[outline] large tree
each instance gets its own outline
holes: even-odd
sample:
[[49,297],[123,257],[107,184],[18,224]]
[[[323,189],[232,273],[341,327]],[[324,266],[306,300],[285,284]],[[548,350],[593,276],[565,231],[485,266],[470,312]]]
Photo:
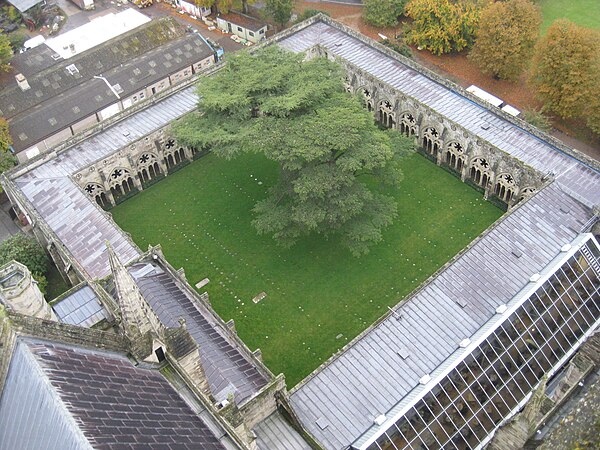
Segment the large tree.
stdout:
[[544,103],[545,109],[555,113],[564,118],[590,116],[593,120],[593,111],[589,111],[595,102],[600,81],[600,32],[578,26],[564,18],[554,22],[549,28],[546,35],[540,41],[536,47],[532,66],[533,68],[530,80],[534,87],[538,96]]
[[365,109],[360,100],[344,92],[341,69],[338,65],[324,58],[303,62],[304,55],[290,53],[274,45],[253,54],[242,53],[231,58],[224,69],[214,76],[202,79],[199,89],[199,113],[190,115],[174,128],[181,143],[201,148],[210,148],[218,155],[231,158],[243,152],[260,153],[279,164],[279,181],[270,188],[267,198],[257,203],[254,208],[255,218],[253,222],[259,233],[271,235],[282,245],[291,247],[300,237],[313,233],[338,235],[355,255],[366,253],[372,243],[382,240],[382,230],[392,222],[398,212],[394,199],[380,192],[380,183],[396,184],[401,178],[399,159],[412,148],[412,141],[403,138],[399,133],[382,131],[374,123],[373,116]]
[[265,5],[265,9],[268,15],[273,19],[275,23],[282,27],[286,25],[288,22],[290,20],[293,8],[293,4],[292,0],[266,0]]
[[404,8],[408,0],[364,0],[363,18],[366,22],[378,27],[390,27],[398,24],[398,19],[404,12]]
[[408,36],[409,42],[438,55],[455,51],[460,51],[472,45],[479,18],[480,6],[485,1],[473,0],[410,0],[405,9],[405,14],[414,20]]
[[475,37],[475,43],[471,52],[470,57],[484,72],[496,78],[513,80],[519,77],[532,56],[534,46],[538,38],[542,18],[540,8],[528,0],[509,0],[505,2],[494,2],[482,11]]

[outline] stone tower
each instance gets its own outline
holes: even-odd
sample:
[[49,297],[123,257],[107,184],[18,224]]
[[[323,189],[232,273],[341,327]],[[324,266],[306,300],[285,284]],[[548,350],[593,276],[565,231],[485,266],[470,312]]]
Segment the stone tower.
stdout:
[[45,300],[36,282],[33,278],[28,268],[19,262],[11,261],[0,268],[0,301],[15,312],[22,314],[50,320],[57,320],[53,310]]

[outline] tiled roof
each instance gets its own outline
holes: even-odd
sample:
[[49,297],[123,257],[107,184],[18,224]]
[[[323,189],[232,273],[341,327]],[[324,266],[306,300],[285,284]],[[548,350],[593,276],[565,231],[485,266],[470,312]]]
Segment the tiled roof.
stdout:
[[[55,53],[45,44],[15,56],[15,67],[22,68],[21,72],[25,75],[31,88],[23,93],[14,79],[0,88],[0,103],[3,115],[9,119],[67,91],[91,79],[96,75],[106,74],[112,69],[129,63],[163,45],[184,36],[184,28],[172,20],[157,20],[147,24],[80,54],[65,60],[61,58],[55,59],[51,56]],[[65,67],[75,65],[77,72],[71,75]]]
[[432,371],[455,351],[462,340],[469,337],[490,319],[498,306],[505,304],[527,284],[530,276],[545,267],[560,251],[561,247],[575,238],[592,215],[591,211],[563,192],[556,183],[540,192],[501,221],[454,262],[406,301],[391,315],[363,335],[302,383],[291,395],[291,402],[304,425],[327,449],[341,449],[350,444],[373,424],[374,418],[386,412],[420,383],[419,379]]
[[[32,103],[38,100],[34,108],[27,109],[10,119],[10,129],[13,139],[13,145],[17,152],[25,149],[112,104],[116,104],[119,100],[103,79],[93,78],[87,77],[73,82],[58,95],[60,90],[52,90],[39,99],[35,98],[35,93],[41,91],[34,87],[24,93],[17,91],[14,96],[18,98],[12,103],[3,103],[5,109],[13,104],[20,104],[20,95],[33,95]],[[95,64],[88,72],[92,74],[96,72],[101,73],[111,86],[120,86],[120,100],[126,98],[162,79],[212,55],[212,50],[197,33],[189,33],[181,38],[149,51],[136,58],[127,60],[113,68],[100,71]],[[65,79],[75,79],[72,75],[61,73],[60,78]],[[0,102],[9,100],[0,97]],[[68,59],[65,64],[72,64]]]
[[311,450],[311,447],[302,437],[286,420],[279,411],[276,411],[258,424],[253,430],[257,437],[257,443],[259,450]]
[[116,449],[192,449],[221,450],[225,448],[207,426],[186,403],[158,371],[135,366],[123,355],[50,342],[22,339],[17,344],[0,404],[0,447],[8,449],[57,449],[64,450],[93,448]]
[[267,384],[267,380],[247,358],[226,331],[218,324],[218,320],[211,311],[189,297],[176,280],[160,268],[155,266],[152,271],[143,270],[143,275],[136,275],[137,270],[149,264],[135,264],[130,270],[136,281],[142,294],[166,327],[180,327],[179,318],[185,318],[187,330],[198,344],[203,367],[213,396],[219,401],[226,400],[228,393],[234,393],[237,402],[241,403],[256,393]]
[[291,402],[304,425],[328,449],[344,449],[373,424],[375,418],[385,413],[416,386],[422,376],[429,373],[451,355],[461,341],[470,336],[493,315],[496,307],[509,301],[528,281],[529,276],[547,265],[563,246],[574,238],[593,215],[591,207],[600,202],[600,172],[461,94],[458,86],[452,89],[379,50],[365,38],[352,35],[333,22],[318,21],[277,40],[282,47],[298,52],[320,45],[328,51],[425,105],[482,139],[543,173],[553,173],[556,181],[509,214],[454,262],[399,307],[397,312],[370,329],[308,378],[292,392]]
[[137,257],[139,253],[120,228],[107,218],[106,214],[85,195],[69,176],[167,124],[195,108],[197,100],[193,88],[188,88],[124,120],[104,131],[78,144],[54,158],[17,178],[15,183],[50,228],[58,237],[91,278],[102,278],[110,273],[105,242],[109,240],[121,260],[126,263]]
[[278,41],[282,47],[298,52],[304,51],[318,44],[326,48],[328,52],[350,63],[396,89],[400,92],[413,98],[462,127],[467,131],[543,173],[553,173],[558,181],[566,186],[590,206],[600,200],[600,172],[593,169],[549,143],[543,140],[497,114],[491,109],[480,105],[461,94],[458,85],[452,89],[401,62],[384,54],[368,42],[366,36],[362,40],[345,32],[332,24],[317,22]]

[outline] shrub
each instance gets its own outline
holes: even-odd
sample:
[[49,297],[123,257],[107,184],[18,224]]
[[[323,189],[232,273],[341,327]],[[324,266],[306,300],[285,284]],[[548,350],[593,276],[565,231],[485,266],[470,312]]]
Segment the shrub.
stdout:
[[364,3],[363,17],[366,22],[377,27],[390,27],[398,24],[398,19],[404,12],[404,8],[408,0],[365,0]]
[[408,58],[412,58],[413,57],[411,48],[402,40],[396,40],[386,39],[380,42],[390,48],[396,52]]
[[549,117],[542,112],[542,110],[531,109],[523,111],[522,116],[525,121],[543,131],[548,132],[552,127],[552,125]]
[[315,9],[308,9],[299,14],[297,20],[295,21],[300,22],[306,20],[320,13],[325,15],[327,16],[331,16],[328,12]]
[[23,264],[29,269],[32,274],[45,274],[48,266],[48,259],[44,249],[35,239],[26,235],[20,233],[11,237],[0,244],[0,265],[6,264],[12,260],[15,260]]

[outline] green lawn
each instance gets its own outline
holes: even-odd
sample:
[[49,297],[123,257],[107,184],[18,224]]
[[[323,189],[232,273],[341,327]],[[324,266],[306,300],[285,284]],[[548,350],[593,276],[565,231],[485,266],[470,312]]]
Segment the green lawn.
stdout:
[[554,20],[561,18],[566,18],[581,26],[596,29],[600,29],[600,0],[539,0],[538,4],[541,6],[543,19],[542,28],[542,33],[544,33]]
[[[396,193],[401,215],[385,233],[385,240],[364,257],[355,258],[334,239],[315,237],[304,240],[288,251],[277,247],[271,238],[257,235],[251,225],[253,203],[265,195],[266,189],[275,179],[277,172],[274,164],[260,156],[245,155],[228,162],[209,154],[112,210],[116,222],[131,233],[135,242],[144,250],[150,244],[161,244],[168,260],[176,267],[183,266],[192,286],[205,277],[211,278],[207,287],[214,309],[226,320],[234,317],[239,334],[251,349],[261,348],[265,363],[276,373],[285,372],[289,387],[296,384],[335,352],[387,311],[387,306],[395,304],[476,237],[502,214],[500,210],[482,199],[481,195],[416,153],[405,161],[405,179]],[[264,290],[268,296],[256,305],[251,299]]]

